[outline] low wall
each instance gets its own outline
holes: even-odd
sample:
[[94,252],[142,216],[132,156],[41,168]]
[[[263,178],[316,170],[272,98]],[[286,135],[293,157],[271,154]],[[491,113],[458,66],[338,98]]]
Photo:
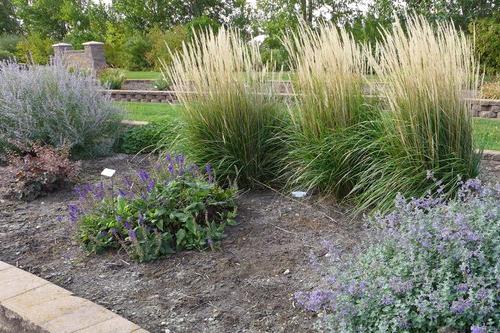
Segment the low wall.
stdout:
[[480,99],[471,100],[471,112],[474,117],[489,118],[495,118],[500,119],[500,100]]
[[175,91],[162,91],[140,90],[107,90],[108,93],[110,93],[112,99],[116,101],[142,102],[174,103],[177,103],[178,101]]
[[[107,92],[111,94],[111,98],[116,101],[147,102],[172,103],[178,103],[178,100],[175,91],[164,91],[142,90],[107,90]],[[472,115],[475,117],[490,118],[495,118],[500,119],[500,100],[478,99],[466,99],[470,102]],[[289,98],[294,94],[286,93],[279,93],[276,95]]]

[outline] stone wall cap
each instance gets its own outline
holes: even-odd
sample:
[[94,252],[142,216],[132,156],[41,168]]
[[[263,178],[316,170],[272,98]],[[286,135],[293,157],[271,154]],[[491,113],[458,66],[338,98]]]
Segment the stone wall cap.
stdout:
[[104,45],[104,43],[95,41],[91,41],[87,42],[81,44],[85,46],[88,45]]
[[59,43],[51,45],[54,47],[61,46],[72,46],[72,44],[66,43]]

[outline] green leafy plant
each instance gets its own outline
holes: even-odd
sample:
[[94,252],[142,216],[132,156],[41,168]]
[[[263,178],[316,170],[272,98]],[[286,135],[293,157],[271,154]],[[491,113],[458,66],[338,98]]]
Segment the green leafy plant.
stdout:
[[8,51],[0,49],[0,61],[13,61],[15,59],[15,55],[11,53]]
[[107,188],[101,183],[97,185],[83,185],[76,189],[79,196],[79,202],[68,207],[70,220],[77,224],[78,236],[84,247],[90,252],[98,252],[111,248],[123,247],[132,257],[140,261],[149,261],[185,249],[201,250],[215,247],[222,238],[225,226],[233,224],[236,213],[235,196],[237,191],[233,188],[223,189],[215,183],[211,167],[207,165],[202,172],[196,165],[186,165],[184,157],[180,155],[173,157],[167,154],[165,158],[159,161],[151,173],[140,170],[134,180],[126,177],[122,186],[115,188]]
[[237,32],[221,28],[218,33],[208,30],[194,36],[192,42],[184,47],[182,52],[176,54],[171,65],[164,64],[164,75],[171,78],[175,89],[184,109],[181,115],[180,139],[175,143],[177,149],[185,153],[193,161],[199,164],[212,164],[221,181],[229,180],[253,187],[259,182],[275,179],[282,146],[277,138],[284,112],[267,83],[269,74],[267,66],[262,64],[257,46],[249,46],[242,40]]
[[169,119],[164,121],[159,121],[146,125],[133,127],[125,131],[118,140],[118,151],[129,154],[142,153],[146,153],[158,150],[160,142],[167,141],[171,141],[175,139],[176,131],[175,132],[176,122],[177,121]]
[[106,87],[108,89],[121,89],[122,86],[126,79],[126,75],[125,75],[124,71],[123,71],[119,69],[108,68],[103,70],[99,73],[99,79],[102,85]]
[[20,41],[17,45],[17,56],[21,62],[25,63],[34,64],[49,64],[50,57],[53,53],[53,47],[54,41],[39,34],[34,33],[27,36]]
[[153,85],[155,89],[160,91],[164,91],[170,88],[171,86],[171,81],[163,77],[159,79],[154,81]]

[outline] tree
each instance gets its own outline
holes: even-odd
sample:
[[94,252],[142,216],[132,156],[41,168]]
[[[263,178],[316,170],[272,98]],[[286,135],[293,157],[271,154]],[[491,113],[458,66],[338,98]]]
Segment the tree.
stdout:
[[19,29],[19,24],[15,16],[14,9],[13,5],[10,0],[0,0],[0,34],[13,33],[17,32]]
[[498,0],[406,0],[407,8],[425,16],[429,19],[437,21],[442,20],[452,20],[456,26],[466,31],[469,23],[476,19],[492,16],[498,9]]
[[25,31],[29,33],[36,33],[43,37],[50,37],[56,40],[61,40],[67,34],[67,27],[65,23],[61,18],[61,9],[65,2],[66,1],[54,0],[39,0],[35,1],[25,0],[13,0],[13,3],[16,7],[16,14],[22,22],[22,26]]

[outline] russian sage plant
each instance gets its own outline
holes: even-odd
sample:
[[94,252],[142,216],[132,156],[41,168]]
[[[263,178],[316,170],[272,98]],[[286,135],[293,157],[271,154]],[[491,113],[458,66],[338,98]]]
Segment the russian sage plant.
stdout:
[[15,63],[0,63],[0,142],[14,141],[24,143],[36,141],[56,147],[69,146],[73,157],[85,157],[108,152],[112,145],[121,116],[121,111],[112,104],[109,96],[105,95],[92,77],[78,72],[71,73],[58,63],[48,66],[31,66],[23,67]]
[[476,332],[496,332],[500,324],[499,262],[500,250],[500,183],[495,186],[483,186],[479,180],[471,179],[461,185],[456,199],[447,202],[442,196],[431,196],[407,201],[400,195],[396,201],[396,209],[391,213],[374,217],[369,224],[371,239],[357,252],[362,254],[348,258],[333,254],[332,268],[324,285],[310,292],[300,292],[295,295],[297,299],[308,311],[327,313],[321,325],[323,329],[335,332]]
[[202,171],[195,165],[187,165],[183,155],[172,156],[167,154],[165,158],[159,161],[150,172],[140,169],[135,177],[125,178],[122,183],[110,188],[102,183],[84,185],[76,188],[79,199],[76,203],[69,205],[69,218],[76,226],[78,237],[85,248],[91,252],[99,252],[111,248],[123,247],[130,256],[140,261],[149,261],[185,249],[195,249],[200,250],[215,247],[222,238],[225,226],[234,223],[236,212],[235,198],[236,192],[235,188],[223,189],[215,183],[212,169],[208,164]]

